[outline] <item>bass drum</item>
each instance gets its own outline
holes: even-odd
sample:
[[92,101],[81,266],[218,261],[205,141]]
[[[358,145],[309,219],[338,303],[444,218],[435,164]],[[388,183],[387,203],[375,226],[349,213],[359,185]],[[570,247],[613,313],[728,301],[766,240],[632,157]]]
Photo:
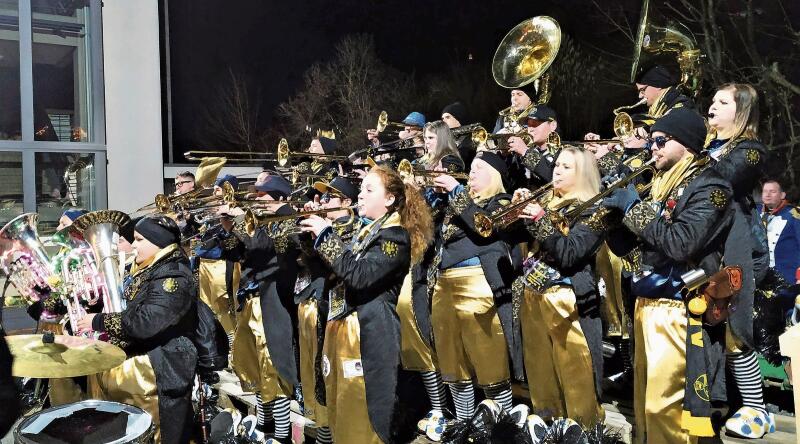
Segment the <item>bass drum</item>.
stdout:
[[132,443],[142,444],[153,442],[154,427],[151,415],[134,406],[114,402],[95,400],[87,400],[59,406],[39,412],[24,419],[14,430],[14,442],[24,444],[62,443],[67,444],[94,444],[107,443],[111,444]]

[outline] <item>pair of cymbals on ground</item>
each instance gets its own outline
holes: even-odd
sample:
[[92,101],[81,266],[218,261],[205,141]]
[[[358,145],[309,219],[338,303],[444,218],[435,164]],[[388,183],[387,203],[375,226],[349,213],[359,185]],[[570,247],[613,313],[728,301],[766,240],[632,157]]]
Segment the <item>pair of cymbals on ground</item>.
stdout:
[[52,342],[47,338],[43,341],[44,335],[14,335],[5,337],[14,360],[12,370],[12,375],[18,377],[47,378],[59,378],[83,376],[108,370],[121,364],[126,358],[125,352],[120,348],[112,344],[97,340],[65,335],[51,335]]

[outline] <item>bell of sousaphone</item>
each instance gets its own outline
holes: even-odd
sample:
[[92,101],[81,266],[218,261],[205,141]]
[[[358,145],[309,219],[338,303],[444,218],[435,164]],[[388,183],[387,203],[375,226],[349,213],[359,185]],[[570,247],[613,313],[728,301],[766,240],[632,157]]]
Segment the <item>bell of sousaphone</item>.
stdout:
[[73,225],[82,233],[83,237],[92,249],[100,273],[108,290],[108,300],[104,301],[107,312],[121,312],[125,307],[125,302],[122,293],[123,276],[121,276],[118,249],[118,240],[120,228],[131,221],[128,215],[122,212],[114,210],[100,210],[85,214],[76,219]]

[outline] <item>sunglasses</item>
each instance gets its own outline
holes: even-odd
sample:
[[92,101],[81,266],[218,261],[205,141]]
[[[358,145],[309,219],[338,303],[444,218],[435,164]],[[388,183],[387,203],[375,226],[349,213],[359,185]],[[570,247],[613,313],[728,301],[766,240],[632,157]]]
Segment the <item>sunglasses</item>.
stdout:
[[674,139],[672,136],[659,136],[652,138],[648,138],[647,140],[649,144],[652,148],[663,149],[665,148],[667,142]]
[[320,198],[320,203],[326,203],[330,202],[331,199],[336,199],[334,198],[342,199],[343,197],[342,195],[335,193],[325,192],[327,193],[322,194]]

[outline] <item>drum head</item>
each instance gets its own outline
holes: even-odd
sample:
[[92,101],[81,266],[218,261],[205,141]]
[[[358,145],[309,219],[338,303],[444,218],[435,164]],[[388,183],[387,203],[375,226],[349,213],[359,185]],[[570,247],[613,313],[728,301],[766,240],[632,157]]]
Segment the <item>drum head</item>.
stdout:
[[138,442],[152,431],[152,416],[137,407],[124,404],[106,401],[88,400],[59,406],[42,411],[23,420],[14,431],[15,443],[34,444],[89,444]]

